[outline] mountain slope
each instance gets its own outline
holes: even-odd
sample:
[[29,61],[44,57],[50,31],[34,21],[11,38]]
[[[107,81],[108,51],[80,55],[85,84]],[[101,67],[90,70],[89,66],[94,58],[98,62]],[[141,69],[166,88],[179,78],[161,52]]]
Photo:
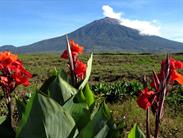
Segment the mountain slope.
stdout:
[[[69,34],[69,38],[73,39],[78,43],[84,46],[86,51],[97,51],[110,52],[114,51],[129,52],[179,52],[183,51],[183,43],[173,41],[156,36],[154,36],[140,35],[138,30],[137,32],[137,30],[120,25],[119,21],[118,20],[106,17],[107,18],[100,19],[86,25]],[[58,51],[62,51],[66,46],[65,36],[60,36],[62,37],[58,37],[45,40],[34,43],[30,45],[20,47],[16,47],[9,49],[12,51],[19,53],[26,53],[43,52]],[[0,50],[2,50],[2,47],[0,47]]]

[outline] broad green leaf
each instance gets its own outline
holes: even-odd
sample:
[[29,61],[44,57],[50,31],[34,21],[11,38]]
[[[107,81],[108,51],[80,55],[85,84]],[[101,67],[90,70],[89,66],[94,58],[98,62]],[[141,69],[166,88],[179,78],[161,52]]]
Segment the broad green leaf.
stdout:
[[91,73],[92,68],[93,54],[94,53],[92,53],[87,63],[86,75],[85,78],[79,87],[79,89],[83,89],[88,81]]
[[68,78],[67,76],[67,73],[62,69],[58,71],[55,67],[54,70],[53,70],[48,74],[51,76],[56,76],[60,75],[66,82]]
[[89,121],[87,125],[81,130],[77,137],[78,138],[92,138],[98,135],[102,136],[100,135],[103,135],[101,134],[106,135],[107,132],[108,134],[108,129],[105,128],[107,124],[108,120],[109,122],[111,118],[111,115],[106,104],[104,103],[102,103],[98,111],[94,116],[91,121]]
[[86,99],[86,103],[87,103],[89,107],[94,104],[95,100],[94,95],[90,88],[88,83],[87,83],[84,88],[83,91],[83,93]]
[[63,108],[56,102],[50,98],[43,96],[39,94],[38,93],[38,98],[41,105],[42,111],[43,109],[44,125],[46,132],[47,138],[67,138],[70,134],[72,130],[73,128],[74,130],[75,123],[73,119],[69,113],[65,112]]
[[58,76],[53,76],[48,79],[43,85],[40,90],[46,94],[48,95],[49,93],[49,96],[55,100],[60,104],[63,105],[70,97],[71,99],[71,96],[76,94],[77,92],[78,91],[63,79],[62,78],[60,75],[56,75]]
[[6,120],[6,116],[0,116],[0,125]]
[[106,137],[108,134],[110,128],[106,125],[105,125],[98,133],[94,138],[106,138]]
[[[69,113],[65,112],[63,108],[56,102],[50,98],[49,98],[38,93],[39,94],[35,93],[33,97],[28,103],[28,105],[25,110],[25,114],[23,114],[22,119],[19,124],[17,130],[17,136],[15,137],[22,138],[49,138],[67,138],[70,134],[74,128],[75,124],[75,123],[73,119]],[[26,110],[27,111],[29,112],[27,114]],[[73,134],[75,134],[75,130]]]
[[77,94],[75,96],[73,100],[77,103],[86,103],[86,98],[82,90],[79,90]]
[[68,81],[68,76],[66,72],[64,72],[66,71],[62,69],[61,68],[60,73],[61,78],[62,78],[66,81],[68,82],[69,80]]
[[137,124],[134,124],[133,128],[131,129],[129,135],[128,133],[128,138],[145,138],[145,136],[141,129],[139,128]]
[[[74,97],[73,97],[66,102],[63,106],[63,108],[71,114],[74,119],[76,123],[77,128],[80,130],[90,121],[90,116],[91,116],[90,114],[88,105],[84,102],[83,101],[78,102],[78,100],[75,100],[75,97],[79,96],[77,95]],[[81,90],[80,92],[82,92]]]
[[18,124],[16,131],[16,137],[19,138],[23,138],[25,137],[30,138],[32,137],[37,138],[42,137],[40,138],[45,138],[46,136],[46,132],[45,132],[43,120],[44,120],[43,115],[43,113],[40,104],[38,100],[38,96],[37,92],[33,92],[31,97],[25,108],[25,112],[23,114],[21,119]]

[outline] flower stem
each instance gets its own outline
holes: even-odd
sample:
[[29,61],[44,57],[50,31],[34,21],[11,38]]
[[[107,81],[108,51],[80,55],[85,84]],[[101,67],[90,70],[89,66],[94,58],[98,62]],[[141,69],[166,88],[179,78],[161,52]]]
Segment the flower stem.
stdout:
[[[146,138],[150,138],[150,131],[149,118],[149,107],[146,111]],[[147,86],[147,78],[145,75],[143,78],[143,87],[146,88]]]
[[7,100],[8,116],[7,117],[11,126],[11,128],[15,129],[15,123],[13,119],[13,106],[12,108],[13,104],[12,106],[12,100],[10,96],[9,96]]
[[146,138],[150,138],[150,133],[149,120],[149,107],[146,111]]
[[159,128],[160,123],[160,119],[162,118],[164,103],[167,90],[167,85],[169,80],[170,74],[170,67],[169,58],[167,55],[166,62],[166,67],[164,71],[164,79],[160,84],[160,88],[159,103],[158,110],[157,110],[155,122],[155,131],[154,138],[158,138]]
[[76,84],[76,78],[74,72],[74,63],[71,51],[70,45],[67,34],[66,36],[67,48],[69,57],[69,61],[71,74],[71,82],[74,87]]

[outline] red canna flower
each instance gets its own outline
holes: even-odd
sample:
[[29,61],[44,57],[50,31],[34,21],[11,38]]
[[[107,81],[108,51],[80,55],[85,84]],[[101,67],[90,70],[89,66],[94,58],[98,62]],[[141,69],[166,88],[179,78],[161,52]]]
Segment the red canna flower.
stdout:
[[18,59],[16,55],[14,55],[7,51],[3,52],[0,52],[0,69],[1,69],[5,66],[7,66]]
[[81,79],[84,79],[86,72],[86,64],[85,64],[81,61],[78,60],[77,62],[76,60],[74,72],[76,74],[76,78],[77,77]]
[[148,88],[144,88],[146,89],[142,90],[140,94],[137,99],[137,102],[140,107],[146,110],[148,109],[148,106],[149,108],[152,104],[153,99],[154,91],[149,91]]
[[23,64],[19,61],[17,61],[13,63],[12,68],[14,71],[13,75],[12,73],[12,78],[14,78],[16,82],[16,85],[23,84],[25,86],[31,85],[30,84],[30,83],[28,79],[29,78],[33,77],[31,76],[33,75],[26,70],[25,69],[22,65]]
[[[167,58],[161,62],[161,69],[159,74],[155,74],[157,73],[153,72],[153,78],[151,83],[150,84],[151,88],[154,88],[156,92],[149,90],[146,88],[143,90],[142,90],[140,94],[137,98],[137,102],[140,107],[146,110],[147,110],[146,117],[146,129],[148,133],[149,131],[149,119],[148,108],[151,107],[151,111],[155,114],[156,118],[155,125],[155,130],[154,137],[158,137],[159,127],[160,121],[162,118],[164,114],[164,106],[165,96],[168,95],[169,89],[168,84],[173,85],[174,80],[175,81],[178,83],[183,85],[183,75],[179,74],[176,69],[183,69],[183,62],[179,61],[176,60],[167,56]],[[150,137],[150,135],[147,135],[147,137]]]
[[[77,59],[78,54],[82,54],[83,52],[83,50],[84,48],[78,44],[73,41],[75,40],[70,40],[71,51],[73,59]],[[61,58],[68,59],[68,51],[66,50],[65,49],[61,56]]]
[[[72,63],[74,67],[72,70],[73,70],[74,76],[80,79],[84,79],[86,72],[86,64],[85,64],[81,61],[78,59],[78,54],[82,54],[83,52],[83,50],[84,48],[78,44],[73,41],[75,40],[70,40],[69,42],[70,44],[71,52],[73,60]],[[61,55],[60,57],[66,59],[68,59],[69,55],[68,54],[68,50],[64,50],[64,51]],[[69,67],[71,67],[70,65]]]
[[175,70],[172,70],[171,73],[170,80],[171,82],[176,81],[180,84],[183,85],[183,76]]
[[68,58],[68,54],[67,50],[64,50],[64,51],[61,55],[60,57],[66,59]]
[[183,85],[183,75],[182,75],[175,70],[177,69],[183,69],[183,62],[179,61],[174,60],[176,59],[170,58],[170,82],[177,81],[178,83]]
[[[61,58],[68,59],[68,51],[66,50],[65,49],[61,56]],[[74,60],[75,59],[76,61],[78,54],[77,52],[72,52],[72,56]]]
[[[169,57],[170,69],[170,78],[169,82],[172,84],[175,80],[176,81],[180,84],[183,84],[183,76],[175,70],[178,69],[183,69],[183,62],[175,60],[176,59],[170,58]],[[166,61],[164,59],[161,64],[161,70],[159,75],[159,79],[162,80],[163,80],[163,79],[165,75],[164,69],[166,65]]]
[[[174,81],[178,82],[178,83],[183,85],[183,75],[182,75],[175,70],[178,69],[183,69],[183,62],[175,60],[176,59],[170,58],[169,59],[170,69],[170,73],[169,84],[173,84]],[[165,70],[166,66],[166,62],[164,59],[161,64],[161,68],[160,73],[156,76],[154,73],[153,81],[151,83],[151,87],[156,89],[157,92],[159,88],[159,83],[163,81],[165,77],[166,73]]]
[[24,67],[22,63],[18,58],[17,55],[11,54],[10,52],[4,51],[6,52],[0,52],[0,73],[1,71],[0,78],[0,86],[2,86],[2,88],[6,93],[10,93],[14,90],[17,85],[23,84],[24,86],[28,86],[30,84],[28,79],[32,77],[31,73],[28,72]]
[[70,40],[71,50],[73,52],[77,52],[75,53],[82,54],[83,52],[84,47],[83,49],[83,47],[74,42],[74,40]]

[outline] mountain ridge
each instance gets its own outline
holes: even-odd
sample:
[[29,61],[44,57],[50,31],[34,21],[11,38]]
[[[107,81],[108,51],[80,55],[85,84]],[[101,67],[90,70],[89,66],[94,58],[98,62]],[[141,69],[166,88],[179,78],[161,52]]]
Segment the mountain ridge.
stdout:
[[[106,18],[100,19],[87,24],[68,34],[69,38],[74,40],[78,43],[84,46],[86,51],[107,52],[111,52],[115,51],[122,52],[151,52],[149,53],[158,52],[182,52],[183,50],[183,43],[170,40],[158,36],[154,36],[140,35],[138,30],[137,30],[121,25],[119,20],[107,17]],[[18,47],[9,46],[9,47],[6,46],[0,47],[0,51],[3,51],[5,49],[9,50],[16,53],[28,53],[49,52],[53,52],[57,51],[57,52],[61,51],[65,49],[66,45],[65,35],[61,36],[60,36],[48,39],[42,40],[32,44],[24,46]]]

